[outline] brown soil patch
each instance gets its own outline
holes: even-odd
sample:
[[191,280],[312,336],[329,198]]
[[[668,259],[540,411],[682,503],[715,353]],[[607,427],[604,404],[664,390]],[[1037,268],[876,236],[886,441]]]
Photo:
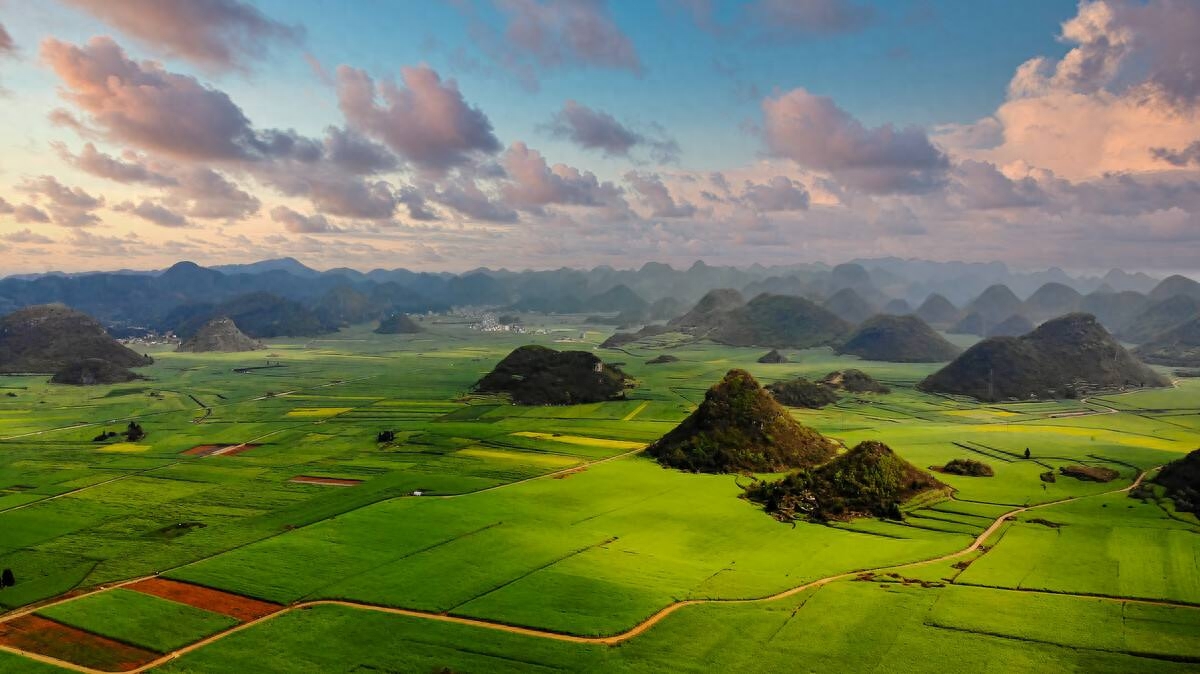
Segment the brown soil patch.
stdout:
[[242,444],[222,445],[218,444],[200,445],[184,451],[184,455],[205,457],[210,456],[232,456],[261,446],[257,444],[242,443]]
[[283,606],[269,602],[205,587],[154,576],[125,587],[132,590],[233,617],[243,622],[260,618],[280,610]]
[[156,659],[159,654],[132,646],[34,615],[28,614],[0,624],[0,644],[25,651],[96,669],[117,672],[135,669]]
[[295,483],[319,485],[328,486],[352,487],[362,483],[362,480],[311,476],[296,476],[288,481]]

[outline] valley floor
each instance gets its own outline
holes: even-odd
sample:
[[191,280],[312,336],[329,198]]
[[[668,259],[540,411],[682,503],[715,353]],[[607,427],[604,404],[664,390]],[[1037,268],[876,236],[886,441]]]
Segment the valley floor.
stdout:
[[[918,393],[911,386],[936,366],[865,362],[821,349],[788,353],[790,364],[757,364],[763,350],[675,343],[669,338],[596,352],[640,381],[625,402],[528,409],[470,393],[470,386],[513,347],[530,342],[592,350],[607,334],[561,320],[540,336],[473,332],[462,324],[427,322],[425,334],[379,337],[360,327],[319,340],[272,343],[268,352],[221,355],[158,353],[148,381],[94,388],[56,387],[37,377],[0,377],[0,567],[12,569],[18,583],[0,596],[0,672],[69,669],[80,671],[530,671],[884,670],[1190,671],[1200,668],[1200,524],[1164,502],[1134,500],[1126,492],[1140,476],[1200,445],[1200,380],[1180,380],[1176,388],[1065,401],[987,405]],[[737,477],[686,474],[661,468],[638,452],[685,417],[713,383],[732,367],[746,368],[763,382],[857,366],[893,386],[893,394],[850,396],[823,410],[794,410],[798,419],[847,445],[878,438],[922,468],[971,457],[993,466],[995,478],[940,475],[956,496],[907,503],[904,523],[865,519],[834,525],[782,525],[742,498]],[[1072,464],[1112,467],[1121,475],[1111,484],[1041,476]],[[92,441],[136,418],[149,434],[137,442]],[[679,362],[644,364],[667,349]],[[395,443],[376,443],[381,430],[396,431]],[[255,370],[267,358],[284,366]]]

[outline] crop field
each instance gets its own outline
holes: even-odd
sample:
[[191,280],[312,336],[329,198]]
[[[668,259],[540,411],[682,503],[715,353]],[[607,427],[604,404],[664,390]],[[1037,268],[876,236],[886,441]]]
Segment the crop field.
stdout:
[[[938,365],[867,362],[819,349],[786,352],[788,364],[757,364],[764,350],[660,338],[614,350],[596,348],[610,334],[573,321],[529,316],[525,325],[548,328],[541,334],[481,333],[447,320],[426,320],[429,333],[376,336],[364,325],[318,340],[277,340],[265,352],[234,354],[155,353],[145,381],[98,387],[52,386],[41,377],[0,376],[0,568],[12,568],[16,581],[0,598],[0,672],[53,671],[55,661],[104,672],[149,665],[171,672],[266,671],[788,671],[801,662],[838,663],[843,670],[1197,671],[1200,658],[1200,521],[1162,501],[1132,499],[1124,490],[1142,475],[1200,446],[1200,379],[1180,379],[1174,388],[1063,401],[991,403],[920,393],[913,386]],[[661,468],[639,451],[682,421],[729,368],[746,368],[763,383],[856,366],[893,388],[890,394],[849,394],[822,410],[791,410],[795,418],[849,447],[876,438],[922,469],[964,457],[988,463],[995,477],[937,475],[954,493],[906,503],[904,521],[862,519],[825,525],[780,523],[740,496],[750,477],[690,474]],[[529,343],[595,352],[637,380],[624,401],[558,407],[520,407],[470,388],[514,347]],[[1120,474],[1111,482],[1084,481],[1059,472],[1065,466],[1106,467]],[[97,441],[102,432],[121,432],[132,419],[147,431],[144,439]],[[645,361],[668,352],[680,360],[648,366]]]

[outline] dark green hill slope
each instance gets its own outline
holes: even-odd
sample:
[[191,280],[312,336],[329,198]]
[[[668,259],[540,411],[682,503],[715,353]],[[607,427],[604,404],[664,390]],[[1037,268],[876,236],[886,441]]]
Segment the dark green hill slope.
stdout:
[[1023,335],[1033,330],[1035,326],[1031,320],[1023,315],[1019,314],[1015,314],[995,325],[990,328],[987,333],[987,337],[1012,336],[1014,337]]
[[528,345],[517,348],[496,365],[492,371],[476,383],[475,391],[486,393],[505,393],[510,395],[515,403],[525,405],[561,405],[600,402],[623,397],[627,378],[619,369],[605,364],[593,354],[585,351],[557,351],[540,345]]
[[850,335],[845,342],[836,349],[838,353],[855,355],[867,360],[894,362],[939,362],[951,360],[962,351],[950,343],[919,318],[912,315],[897,316],[889,315],[878,315],[868,320]]
[[765,472],[812,466],[828,460],[836,452],[836,445],[817,432],[800,424],[744,370],[729,370],[722,381],[708,390],[702,403],[687,419],[648,448],[647,453],[666,466],[697,472],[718,473],[746,471]]
[[638,313],[643,312],[650,306],[647,302],[627,286],[622,284],[585,300],[584,305],[589,311],[604,312],[623,312]]
[[1145,295],[1134,291],[1110,292],[1103,292],[1097,291],[1084,296],[1080,304],[1080,311],[1092,314],[1113,334],[1120,334],[1123,330],[1137,315],[1146,310],[1151,303]]
[[1167,380],[1131,356],[1091,315],[1076,313],[1048,321],[1027,335],[1020,337],[998,337],[986,339],[976,344],[944,368],[925,379],[917,386],[922,390],[971,396],[983,400],[1069,397],[1081,388],[1114,388],[1168,385]]
[[946,488],[938,480],[899,457],[886,445],[877,441],[864,441],[850,451],[815,469],[795,472],[776,482],[759,482],[747,489],[746,498],[763,505],[766,510],[782,521],[809,519],[815,521],[844,520],[867,516],[903,519],[899,505],[925,491]]
[[98,359],[122,368],[150,365],[153,360],[124,346],[111,337],[100,323],[83,313],[59,304],[26,307],[0,318],[0,372],[27,372],[54,373],[71,364],[90,359]]
[[810,301],[799,297],[761,294],[743,306],[717,315],[713,327],[705,333],[695,333],[721,343],[736,346],[755,346],[800,349],[832,344],[849,333],[851,326],[835,315]]
[[852,288],[847,287],[839,290],[825,300],[822,306],[846,322],[856,324],[866,320],[877,312],[877,307],[865,299]]
[[885,394],[890,393],[890,388],[878,381],[867,373],[857,369],[846,369],[828,373],[820,383],[833,389],[845,391],[851,393],[876,393]]
[[298,302],[265,292],[256,292],[238,296],[215,306],[201,307],[176,327],[176,333],[185,338],[191,337],[212,319],[224,316],[233,320],[246,335],[259,339],[286,336],[313,336],[335,331],[338,326],[323,320],[313,311]]
[[144,378],[125,367],[98,358],[90,358],[68,364],[54,374],[50,381],[56,384],[78,385],[83,386],[122,383]]
[[801,377],[795,379],[769,384],[766,388],[777,401],[785,406],[818,409],[837,401],[838,397],[833,387],[822,383],[813,382]]
[[964,316],[946,331],[951,334],[964,334],[980,336],[985,335],[991,324],[980,312],[971,312]]
[[245,352],[264,348],[263,344],[245,335],[232,320],[226,317],[219,317],[208,322],[193,336],[179,345],[177,352]]
[[1175,295],[1152,305],[1132,319],[1118,335],[1122,340],[1138,344],[1152,340],[1159,335],[1186,323],[1200,315],[1200,301],[1186,295]]
[[1191,512],[1200,515],[1200,450],[1194,450],[1184,457],[1171,462],[1164,466],[1152,482],[1165,488],[1165,495],[1173,500],[1178,511]]
[[705,294],[702,298],[693,308],[683,315],[671,320],[667,325],[679,329],[697,328],[702,330],[712,328],[716,321],[722,315],[745,304],[745,298],[735,289],[715,289]]
[[1179,295],[1184,295],[1200,301],[1200,282],[1180,275],[1173,275],[1161,281],[1149,294],[1150,301],[1158,302]]
[[1023,313],[1035,320],[1044,320],[1078,311],[1083,297],[1074,289],[1064,284],[1055,282],[1050,282],[1043,285],[1025,300]]
[[935,293],[928,296],[924,302],[916,309],[915,314],[929,325],[943,329],[951,326],[958,320],[960,312],[948,299],[941,295]]
[[1185,367],[1200,367],[1200,317],[1165,332],[1136,348],[1133,353],[1146,362],[1162,365]]
[[966,313],[979,313],[989,325],[996,323],[1015,313],[1019,313],[1022,307],[1022,303],[1019,299],[1006,285],[997,284],[988,287],[974,300],[965,309]]
[[376,334],[415,334],[423,331],[423,329],[419,324],[406,314],[398,313],[383,319],[374,331]]

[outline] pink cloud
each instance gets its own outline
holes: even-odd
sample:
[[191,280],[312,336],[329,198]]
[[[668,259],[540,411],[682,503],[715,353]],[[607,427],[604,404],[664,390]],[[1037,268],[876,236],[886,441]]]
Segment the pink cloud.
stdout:
[[468,163],[478,156],[493,154],[501,148],[485,113],[465,101],[453,80],[443,81],[435,71],[427,66],[402,68],[403,87],[387,80],[377,85],[364,71],[341,65],[337,71],[339,105],[351,127],[379,140],[421,169],[441,173],[452,167]]
[[221,70],[245,66],[264,57],[269,47],[282,43],[298,43],[304,34],[300,28],[286,25],[268,18],[253,6],[237,0],[195,0],[173,1],[151,0],[64,0],[70,4],[95,16],[162,54],[186,59],[203,67]]
[[768,150],[774,155],[787,158],[806,168],[828,172],[843,183],[870,193],[916,192],[927,191],[939,185],[949,161],[929,140],[924,131],[916,127],[896,128],[890,125],[868,128],[828,98],[812,94],[801,88],[763,100],[764,137]]

